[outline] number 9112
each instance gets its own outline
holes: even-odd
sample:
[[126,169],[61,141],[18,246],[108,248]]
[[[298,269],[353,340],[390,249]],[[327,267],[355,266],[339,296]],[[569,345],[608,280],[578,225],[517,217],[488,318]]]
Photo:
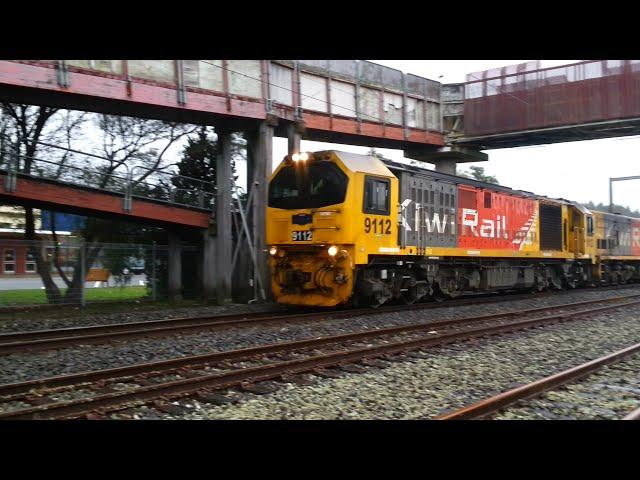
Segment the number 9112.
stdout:
[[377,219],[373,218],[365,217],[364,223],[365,233],[373,232],[375,234],[391,234],[391,219]]

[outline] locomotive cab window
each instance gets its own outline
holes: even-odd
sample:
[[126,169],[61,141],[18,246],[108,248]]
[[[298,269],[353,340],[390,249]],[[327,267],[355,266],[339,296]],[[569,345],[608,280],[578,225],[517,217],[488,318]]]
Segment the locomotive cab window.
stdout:
[[316,162],[309,165],[301,165],[297,166],[289,165],[282,168],[269,184],[269,206],[274,208],[291,209],[319,208],[344,202],[348,185],[348,178],[335,164],[327,162]]
[[363,213],[368,213],[382,215],[388,215],[390,211],[390,183],[389,179],[381,179],[367,176],[365,178],[364,201]]
[[587,216],[587,234],[588,236],[592,236],[594,232],[594,228],[593,217],[591,216]]

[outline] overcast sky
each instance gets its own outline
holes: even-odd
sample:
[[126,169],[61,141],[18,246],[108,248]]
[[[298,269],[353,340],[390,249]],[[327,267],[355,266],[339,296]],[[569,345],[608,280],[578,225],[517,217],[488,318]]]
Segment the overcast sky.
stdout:
[[[590,201],[608,203],[608,177],[640,175],[640,165],[637,158],[640,147],[640,137],[623,137],[616,139],[607,139],[485,151],[489,156],[489,161],[485,162],[463,164],[460,168],[466,169],[471,165],[483,166],[488,174],[495,175],[502,185],[525,190],[552,197],[561,197],[582,202]],[[528,60],[371,60],[377,63],[445,83],[464,82],[465,74],[529,61]],[[640,210],[640,180],[614,183],[614,202]],[[350,146],[307,141],[302,140],[301,149],[310,151],[335,148],[358,153],[366,153],[367,147]],[[282,138],[274,138],[274,169],[287,153],[287,140]],[[560,60],[548,61],[542,60],[542,68],[572,63],[578,60]],[[391,159],[402,159],[403,155],[401,150],[377,150]],[[432,164],[424,164],[430,169]]]

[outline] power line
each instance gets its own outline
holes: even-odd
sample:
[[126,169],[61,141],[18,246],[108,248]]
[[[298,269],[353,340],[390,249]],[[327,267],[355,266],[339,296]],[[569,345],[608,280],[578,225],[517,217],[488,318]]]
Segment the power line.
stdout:
[[[325,103],[328,105],[335,106],[355,113],[359,113],[372,119],[381,120],[377,118],[379,117],[374,117],[362,112],[358,112],[357,110],[348,108],[311,95],[305,94],[301,92],[298,92],[300,96],[306,97],[312,99]],[[199,60],[202,62],[209,65],[228,71],[228,72],[243,76],[259,82],[264,81],[260,78],[251,76],[244,73],[233,70],[227,67],[208,62],[204,60]],[[295,93],[295,91],[291,88],[286,87],[269,82],[266,83],[269,85],[290,92]]]
[[[327,104],[328,105],[336,107],[355,113],[357,118],[358,114],[367,118],[380,121],[384,119],[367,114],[363,112],[330,102],[325,99],[320,98],[300,92],[297,92],[300,96],[316,100]],[[200,62],[225,70],[231,73],[234,73],[259,82],[264,81],[260,78],[256,77],[240,72],[231,69],[226,67],[209,62],[205,60],[200,60]],[[270,81],[266,84],[290,92],[295,93],[294,89],[271,83]],[[347,92],[340,89],[335,89],[344,93],[352,94],[354,92]],[[426,99],[422,100],[427,103]]]

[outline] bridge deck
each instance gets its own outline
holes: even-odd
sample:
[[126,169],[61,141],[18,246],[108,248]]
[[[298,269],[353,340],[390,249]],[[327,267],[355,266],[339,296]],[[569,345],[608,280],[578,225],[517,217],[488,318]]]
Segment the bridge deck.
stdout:
[[115,218],[122,220],[142,222],[166,226],[170,225],[200,228],[207,228],[210,223],[210,212],[194,208],[180,207],[174,206],[164,202],[133,197],[130,211],[124,211],[124,196],[94,188],[68,185],[50,180],[32,178],[20,175],[16,180],[16,188],[10,191],[5,187],[6,174],[0,174],[0,180],[3,184],[0,188],[0,200],[17,204],[68,212],[81,215],[90,215]]
[[342,60],[323,61],[229,60],[144,60],[22,61],[0,61],[0,97],[12,101],[23,101],[107,113],[162,118],[177,121],[212,124],[223,121],[227,128],[245,129],[257,120],[281,119],[288,123],[302,119],[306,127],[305,139],[344,143],[362,144],[392,148],[422,145],[435,148],[444,144],[441,126],[440,83],[371,63]]
[[484,148],[499,148],[640,134],[640,60],[605,60],[601,61],[587,61],[561,67],[528,69],[522,64],[519,72],[514,68],[505,67],[500,71],[487,71],[477,75],[469,75],[464,87],[464,135],[454,142]]

